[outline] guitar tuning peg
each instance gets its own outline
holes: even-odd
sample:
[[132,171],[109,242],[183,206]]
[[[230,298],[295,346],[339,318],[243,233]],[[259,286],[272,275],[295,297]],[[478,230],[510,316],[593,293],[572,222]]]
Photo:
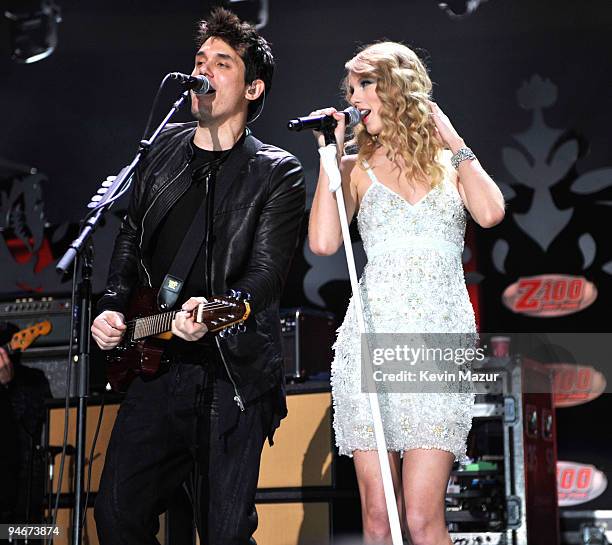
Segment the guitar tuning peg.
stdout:
[[235,336],[238,332],[238,330],[236,326],[232,326],[228,329],[228,333],[233,336]]
[[242,322],[240,322],[237,326],[238,333],[245,333],[246,331],[246,325]]
[[226,329],[222,329],[219,333],[219,337],[221,338],[225,338],[227,334],[227,333]]
[[238,299],[242,301],[249,301],[251,300],[251,296],[249,292],[239,290],[231,289],[230,289],[226,291],[226,296]]

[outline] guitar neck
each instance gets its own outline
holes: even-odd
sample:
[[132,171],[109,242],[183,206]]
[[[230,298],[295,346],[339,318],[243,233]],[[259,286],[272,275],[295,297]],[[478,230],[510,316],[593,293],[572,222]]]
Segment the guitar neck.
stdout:
[[153,336],[170,331],[172,328],[172,321],[177,313],[179,311],[169,311],[157,314],[132,320],[127,323],[128,331],[130,336],[130,340],[135,341],[151,336]]
[[17,352],[26,350],[39,336],[45,336],[51,331],[52,327],[51,322],[46,320],[20,330],[14,334],[9,342],[1,346],[9,354],[13,354]]
[[[223,296],[216,296],[211,300],[197,305],[191,312],[195,322],[205,324],[211,333],[219,332],[235,324],[240,324],[246,320],[250,313],[250,306],[247,302]],[[128,320],[126,324],[127,328],[125,338],[126,342],[134,342],[150,337],[157,336],[172,331],[172,322],[179,310],[173,310]]]

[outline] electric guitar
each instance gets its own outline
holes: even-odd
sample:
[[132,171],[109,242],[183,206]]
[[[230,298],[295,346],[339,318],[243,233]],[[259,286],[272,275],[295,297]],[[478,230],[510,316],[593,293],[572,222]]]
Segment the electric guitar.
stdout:
[[2,347],[10,356],[18,351],[24,351],[40,336],[45,336],[49,334],[52,329],[51,321],[46,320],[25,328],[17,332],[12,336],[10,341],[2,346]]
[[[132,381],[137,375],[153,376],[159,371],[166,341],[172,337],[171,329],[173,319],[179,311],[175,310],[160,313],[157,303],[157,290],[143,287],[137,290],[128,307],[125,333],[119,345],[111,351],[107,357],[107,377],[112,389],[118,392],[125,392]],[[249,303],[237,297],[225,296],[214,296],[207,302],[198,305],[192,312],[196,322],[205,324],[208,329],[207,334],[233,334],[243,328],[243,323],[251,312]]]

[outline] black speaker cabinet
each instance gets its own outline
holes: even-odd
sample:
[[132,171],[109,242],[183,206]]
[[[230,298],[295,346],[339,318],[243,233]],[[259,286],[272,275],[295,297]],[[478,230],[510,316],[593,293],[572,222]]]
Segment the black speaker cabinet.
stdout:
[[280,313],[283,344],[283,355],[285,363],[285,374],[289,379],[302,380],[320,373],[329,373],[333,355],[332,348],[335,338],[335,319],[333,314],[306,308],[284,309]]
[[[68,355],[69,351],[67,346],[58,347],[30,348],[21,354],[20,362],[23,366],[40,371],[45,376],[50,388],[51,397],[56,398],[64,398],[66,394],[66,385],[68,378]],[[70,363],[70,393],[71,397],[76,395],[76,366]]]

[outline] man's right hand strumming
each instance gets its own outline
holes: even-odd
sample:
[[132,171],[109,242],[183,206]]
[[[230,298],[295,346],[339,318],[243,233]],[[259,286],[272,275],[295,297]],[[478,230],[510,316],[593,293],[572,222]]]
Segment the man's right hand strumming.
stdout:
[[91,328],[92,337],[102,350],[110,350],[116,347],[120,342],[125,332],[126,328],[124,317],[121,313],[114,311],[103,311],[94,321]]

